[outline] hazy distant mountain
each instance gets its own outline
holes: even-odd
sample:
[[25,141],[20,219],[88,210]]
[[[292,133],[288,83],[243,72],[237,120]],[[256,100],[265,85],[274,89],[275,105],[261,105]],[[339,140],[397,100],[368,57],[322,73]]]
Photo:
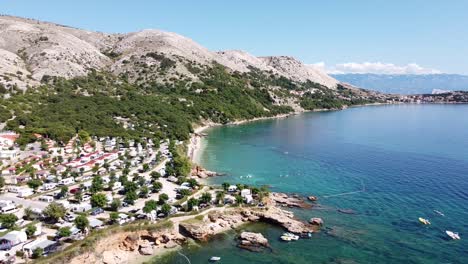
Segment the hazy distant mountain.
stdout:
[[434,90],[446,90],[450,91],[461,90],[468,90],[468,76],[464,75],[450,74],[438,74],[416,75],[395,75],[373,74],[337,74],[332,76],[338,80],[355,86],[387,93],[413,94],[430,93]]

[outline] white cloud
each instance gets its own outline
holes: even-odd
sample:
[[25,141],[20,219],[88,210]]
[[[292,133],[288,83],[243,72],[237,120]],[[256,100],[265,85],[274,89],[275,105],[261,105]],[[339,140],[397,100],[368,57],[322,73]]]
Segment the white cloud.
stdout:
[[436,69],[426,68],[422,67],[416,63],[412,63],[405,65],[396,65],[391,63],[373,62],[356,63],[354,62],[337,64],[330,67],[326,66],[324,62],[321,62],[310,65],[318,69],[323,70],[330,74],[358,73],[390,74],[438,74],[443,72]]

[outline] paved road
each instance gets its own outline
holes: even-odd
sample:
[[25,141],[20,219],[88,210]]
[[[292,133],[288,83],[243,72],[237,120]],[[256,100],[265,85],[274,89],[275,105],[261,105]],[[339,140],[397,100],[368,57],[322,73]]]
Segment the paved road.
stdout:
[[28,199],[19,198],[16,193],[11,193],[7,192],[9,193],[4,193],[0,195],[0,200],[8,200],[13,201],[17,204],[21,204],[25,208],[29,207],[34,208],[44,209],[48,204],[49,203],[38,201],[36,201]]

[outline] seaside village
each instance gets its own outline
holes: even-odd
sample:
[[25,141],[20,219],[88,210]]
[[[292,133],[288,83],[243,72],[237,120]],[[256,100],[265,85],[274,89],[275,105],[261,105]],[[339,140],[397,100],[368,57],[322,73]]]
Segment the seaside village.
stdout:
[[17,142],[20,135],[9,131],[2,131],[0,135],[0,225],[0,263],[22,263],[63,250],[77,241],[85,239],[87,235],[111,225],[124,225],[140,219],[147,221],[157,221],[175,215],[205,210],[210,207],[240,204],[251,204],[262,206],[259,189],[254,190],[237,185],[224,184],[218,189],[201,185],[197,179],[210,173],[198,167],[194,170],[189,167],[187,175],[192,174],[198,177],[187,177],[178,174],[187,169],[182,167],[177,149],[185,147],[183,142],[164,140],[155,143],[151,138],[139,141],[105,137],[91,137],[85,132],[81,132],[67,142],[63,143],[53,141],[38,134],[34,134],[35,140],[31,143],[20,146]]

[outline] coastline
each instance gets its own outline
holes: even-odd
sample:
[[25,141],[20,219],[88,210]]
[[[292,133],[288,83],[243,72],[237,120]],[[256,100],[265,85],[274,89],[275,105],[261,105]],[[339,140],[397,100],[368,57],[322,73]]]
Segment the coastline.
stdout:
[[210,122],[203,122],[195,128],[193,133],[192,133],[187,146],[187,156],[191,162],[197,164],[203,149],[202,138],[204,137],[203,132],[212,127],[222,126],[239,125],[252,122],[274,119],[281,119],[296,115],[302,114],[310,112],[322,112],[343,110],[354,107],[373,106],[390,105],[395,103],[369,103],[367,104],[356,105],[350,106],[346,106],[341,109],[323,109],[305,110],[293,112],[289,113],[266,117],[259,117],[251,119],[247,119],[230,122],[225,124]]
[[[307,112],[313,112],[311,111],[302,111],[300,112],[294,112],[267,117],[261,117],[250,119],[241,120],[230,122],[225,124],[209,122],[203,123],[202,125],[195,128],[193,133],[192,133],[187,146],[187,155],[192,163],[198,163],[201,154],[203,149],[203,145],[202,143],[204,135],[203,132],[210,128],[220,126],[239,125],[252,122],[264,120],[275,119],[279,119],[286,118],[290,116],[301,114]],[[316,112],[321,111],[326,111],[329,109],[321,109],[317,110],[313,110]]]

